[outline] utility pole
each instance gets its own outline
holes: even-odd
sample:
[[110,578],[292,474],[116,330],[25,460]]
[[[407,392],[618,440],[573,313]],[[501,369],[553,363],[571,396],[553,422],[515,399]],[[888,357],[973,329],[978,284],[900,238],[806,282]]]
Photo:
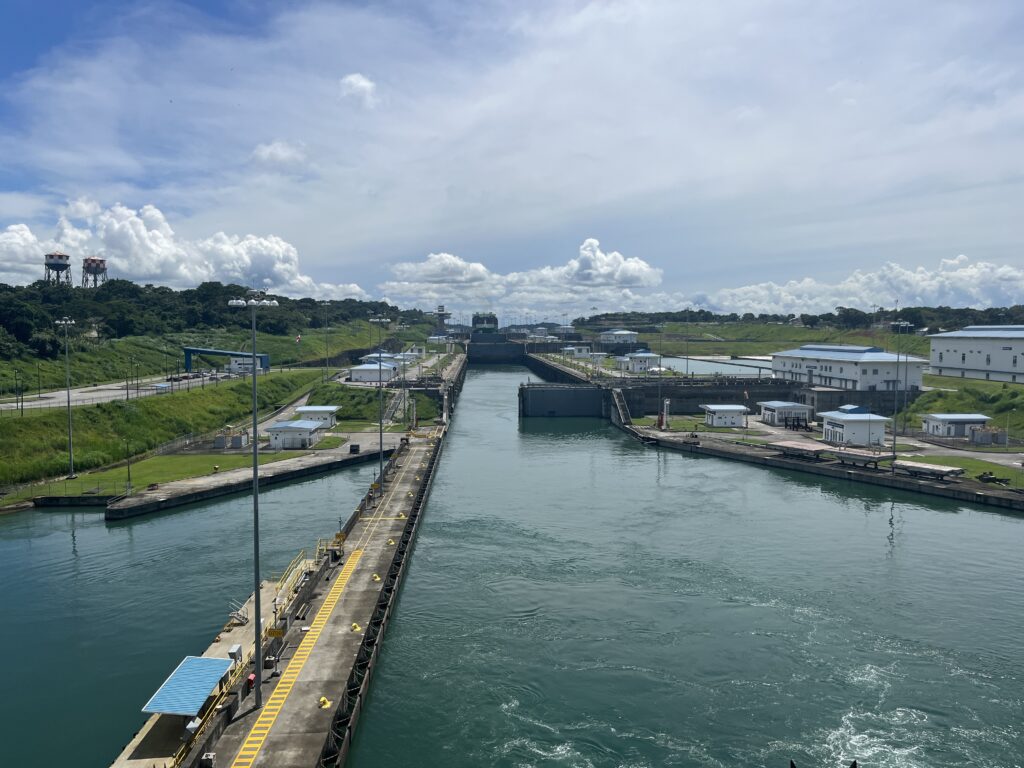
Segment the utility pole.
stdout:
[[77,478],[74,469],[72,415],[70,389],[69,339],[69,328],[75,324],[74,320],[66,316],[60,320],[56,321],[56,325],[63,328],[65,337],[66,386],[67,402],[68,442],[69,468],[68,480]]

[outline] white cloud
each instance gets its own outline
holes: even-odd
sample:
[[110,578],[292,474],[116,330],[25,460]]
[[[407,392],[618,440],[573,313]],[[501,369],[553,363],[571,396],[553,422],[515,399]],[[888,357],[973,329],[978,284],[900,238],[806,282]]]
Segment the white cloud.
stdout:
[[258,144],[251,155],[256,162],[273,168],[290,169],[304,166],[307,160],[304,148],[299,144],[293,144],[286,141],[278,140],[271,142]]
[[546,308],[561,311],[570,306],[579,307],[593,301],[619,301],[636,291],[657,286],[661,281],[661,270],[636,257],[627,258],[614,251],[605,253],[596,239],[586,239],[580,247],[578,256],[561,265],[502,274],[492,271],[479,262],[471,262],[452,254],[430,254],[422,262],[407,262],[394,265],[392,269],[398,280],[386,282],[379,287],[383,291],[408,303],[424,305],[437,302],[466,306]]
[[354,73],[344,76],[339,82],[340,92],[343,97],[354,97],[359,99],[365,107],[370,108],[375,107],[377,103],[376,92],[376,84],[368,78],[359,73]]
[[68,206],[67,211],[89,215],[89,227],[77,228],[64,216],[60,216],[53,239],[39,239],[26,224],[11,225],[0,236],[0,281],[23,283],[42,277],[42,254],[59,247],[77,258],[88,254],[107,258],[111,276],[184,288],[204,281],[230,282],[261,287],[286,296],[329,298],[366,298],[367,294],[356,284],[337,284],[315,280],[300,270],[298,250],[279,236],[231,235],[221,232],[195,240],[181,238],[174,231],[162,211],[150,204],[136,210],[120,204],[103,209],[93,201],[79,199]]

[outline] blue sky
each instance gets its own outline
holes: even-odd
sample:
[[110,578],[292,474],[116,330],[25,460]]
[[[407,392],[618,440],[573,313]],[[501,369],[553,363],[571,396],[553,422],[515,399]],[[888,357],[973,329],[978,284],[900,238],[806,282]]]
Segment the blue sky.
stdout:
[[1010,0],[981,3],[781,0],[542,2],[279,3],[238,0],[220,3],[31,3],[13,0],[0,8],[6,39],[0,64],[0,281],[23,283],[39,277],[39,254],[50,248],[108,257],[113,274],[180,287],[211,278],[258,284],[293,295],[385,297],[399,303],[544,313],[699,306],[740,311],[826,311],[837,305],[1000,304],[1021,302],[1024,181],[1024,82],[1018,41],[1024,37],[1024,9]]

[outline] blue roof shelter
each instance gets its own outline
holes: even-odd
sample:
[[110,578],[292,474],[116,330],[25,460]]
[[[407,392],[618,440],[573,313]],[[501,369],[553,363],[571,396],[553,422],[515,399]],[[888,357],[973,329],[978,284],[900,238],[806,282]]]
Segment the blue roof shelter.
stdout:
[[[252,352],[222,350],[205,348],[189,347],[183,347],[185,358],[184,366],[186,372],[191,372],[192,368],[192,355],[208,355],[251,358]],[[270,369],[269,354],[256,353],[257,364],[261,370],[266,371]]]
[[200,712],[208,699],[234,662],[228,659],[187,656],[164,682],[141,710],[146,713],[180,715],[194,717]]

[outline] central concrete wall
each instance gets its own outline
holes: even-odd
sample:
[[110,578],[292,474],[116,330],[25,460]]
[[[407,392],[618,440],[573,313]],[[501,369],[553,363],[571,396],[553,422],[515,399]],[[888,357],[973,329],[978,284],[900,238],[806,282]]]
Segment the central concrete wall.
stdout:
[[557,384],[530,384],[519,386],[519,417],[603,417],[608,414],[605,402],[608,392],[597,386]]

